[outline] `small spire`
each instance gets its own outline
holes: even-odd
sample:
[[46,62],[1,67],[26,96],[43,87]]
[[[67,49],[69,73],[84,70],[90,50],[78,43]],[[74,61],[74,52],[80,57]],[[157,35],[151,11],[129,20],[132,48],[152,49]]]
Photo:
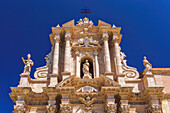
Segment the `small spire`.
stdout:
[[59,23],[56,27],[60,27]]
[[113,28],[116,27],[113,23],[113,27],[112,25]]

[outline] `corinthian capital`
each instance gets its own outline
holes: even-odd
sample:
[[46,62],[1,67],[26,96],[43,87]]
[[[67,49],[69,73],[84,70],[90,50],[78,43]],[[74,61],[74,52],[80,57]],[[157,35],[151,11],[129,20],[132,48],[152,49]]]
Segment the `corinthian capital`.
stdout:
[[107,32],[103,32],[103,37],[102,38],[105,42],[105,40],[108,41],[109,37],[108,33]]
[[65,37],[65,41],[70,40],[71,36],[71,35],[70,31],[66,31]]
[[57,33],[54,38],[55,43],[56,42],[59,42],[60,40],[60,35],[61,34]]
[[119,38],[117,35],[118,34],[113,34],[113,42],[118,42]]

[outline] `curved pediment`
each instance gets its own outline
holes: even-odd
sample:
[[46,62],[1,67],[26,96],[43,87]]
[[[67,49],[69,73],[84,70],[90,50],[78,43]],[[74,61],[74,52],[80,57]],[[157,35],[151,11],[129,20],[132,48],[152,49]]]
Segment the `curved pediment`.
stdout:
[[117,82],[105,76],[101,75],[100,78],[86,79],[76,78],[75,76],[71,76],[65,79],[55,86],[58,87],[75,87],[75,90],[77,90],[83,87],[88,86],[93,87],[97,90],[101,88],[103,86],[109,86],[119,88],[120,86]]

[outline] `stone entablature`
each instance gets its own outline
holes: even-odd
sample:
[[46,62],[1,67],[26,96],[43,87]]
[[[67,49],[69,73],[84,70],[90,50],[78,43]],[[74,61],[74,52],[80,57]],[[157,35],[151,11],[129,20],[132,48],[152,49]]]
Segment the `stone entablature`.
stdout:
[[125,113],[166,113],[170,112],[170,105],[167,103],[170,102],[170,91],[166,79],[170,79],[170,68],[153,68],[151,63],[150,63],[145,56],[143,62],[145,68],[140,74],[136,68],[128,66],[125,53],[122,52],[119,45],[123,36],[120,33],[121,28],[114,25],[112,26],[100,20],[99,19],[98,26],[95,26],[92,21],[85,17],[84,19],[80,19],[75,26],[74,20],[67,22],[61,26],[52,27],[52,32],[50,35],[50,39],[52,46],[51,51],[45,58],[47,62],[45,66],[37,68],[34,74],[35,79],[30,78],[30,73],[33,62],[29,53],[27,60],[22,58],[25,65],[23,73],[20,76],[20,81],[18,87],[11,87],[12,92],[10,94],[11,99],[16,103],[13,113],[89,113],[118,113],[116,112]]

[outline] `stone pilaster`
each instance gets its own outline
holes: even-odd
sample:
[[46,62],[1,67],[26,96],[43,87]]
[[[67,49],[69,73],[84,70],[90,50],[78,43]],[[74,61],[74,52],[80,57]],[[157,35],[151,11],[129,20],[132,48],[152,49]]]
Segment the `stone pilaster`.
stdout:
[[71,54],[71,50],[70,43],[71,35],[70,31],[67,31],[65,35],[65,50],[64,63],[64,72],[62,74],[62,80],[63,80],[68,77],[69,77],[71,73],[70,70],[70,62],[71,56],[70,58]]
[[60,34],[57,33],[54,38],[54,47],[53,62],[53,67],[52,74],[50,76],[50,83],[49,87],[55,87],[56,84],[58,84],[58,75],[59,65],[58,67],[59,63],[59,46],[60,38]]
[[17,98],[16,105],[14,105],[14,109],[13,113],[25,113],[26,112],[25,103],[24,96],[17,96]]
[[150,101],[147,108],[146,109],[146,113],[162,113],[162,108],[160,103],[157,97],[157,95],[150,95]]
[[98,55],[97,51],[94,52],[95,60],[95,78],[99,78],[99,66],[98,59]]
[[122,74],[121,62],[120,55],[120,51],[119,42],[118,44],[119,36],[118,38],[117,34],[113,34],[113,38],[114,50],[114,55],[116,62],[115,61],[116,64],[117,74]]
[[129,113],[130,109],[130,105],[128,103],[129,99],[128,101],[127,95],[121,95],[121,97],[120,104],[121,102],[120,109],[121,113]]
[[117,111],[117,104],[115,103],[115,99],[113,94],[107,94],[106,107],[107,113],[116,113]]
[[60,112],[63,113],[72,113],[71,105],[70,104],[69,95],[67,94],[62,94],[62,97],[60,107]]
[[104,48],[104,56],[105,68],[105,72],[111,72],[111,68],[110,59],[109,47],[108,44],[109,36],[107,32],[103,32],[103,36]]
[[56,95],[49,95],[49,99],[47,107],[47,113],[55,113],[57,111],[56,106]]
[[75,54],[76,56],[76,77],[79,78],[80,78],[80,65],[79,52],[77,50]]

